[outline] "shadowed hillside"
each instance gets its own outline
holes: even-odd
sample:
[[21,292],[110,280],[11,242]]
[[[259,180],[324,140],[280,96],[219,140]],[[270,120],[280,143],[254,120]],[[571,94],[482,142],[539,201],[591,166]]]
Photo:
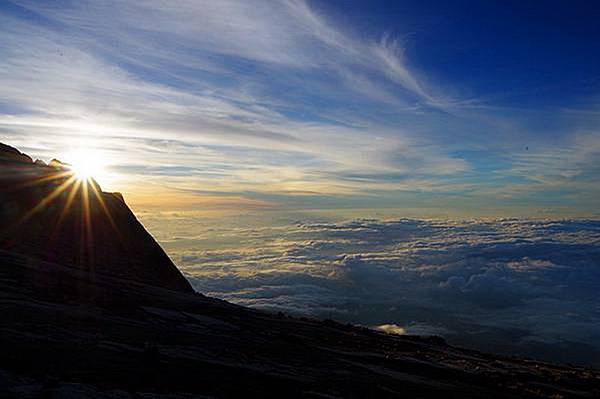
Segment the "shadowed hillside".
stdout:
[[95,182],[79,182],[65,166],[55,161],[48,167],[5,145],[0,148],[1,239],[0,244],[0,353],[0,392],[9,397],[98,397],[127,398],[154,397],[341,397],[475,397],[498,398],[542,397],[553,398],[600,396],[600,374],[595,370],[491,355],[452,347],[439,338],[389,335],[360,327],[251,310],[195,293],[167,256],[136,219],[119,194],[103,193]]
[[34,164],[29,157],[10,147],[3,145],[0,149],[0,190],[2,226],[0,233],[0,244],[3,249],[32,256],[45,261],[52,261],[86,270],[90,275],[103,274],[138,281],[180,291],[192,292],[192,288],[160,247],[137,220],[119,193],[104,193],[93,179],[80,181],[67,167],[54,159],[48,166],[39,161]]

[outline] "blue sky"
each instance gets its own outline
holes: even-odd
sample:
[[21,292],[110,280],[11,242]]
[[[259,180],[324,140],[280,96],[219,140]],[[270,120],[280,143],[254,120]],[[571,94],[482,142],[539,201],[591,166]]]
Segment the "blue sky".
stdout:
[[98,180],[108,189],[123,191],[134,205],[194,208],[302,209],[307,208],[433,208],[461,214],[551,214],[597,216],[600,194],[600,49],[599,6],[591,2],[523,2],[343,1],[200,1],[95,2],[85,1],[11,1],[0,4],[0,139],[44,160],[57,156],[65,160],[81,149],[101,155],[105,172]]

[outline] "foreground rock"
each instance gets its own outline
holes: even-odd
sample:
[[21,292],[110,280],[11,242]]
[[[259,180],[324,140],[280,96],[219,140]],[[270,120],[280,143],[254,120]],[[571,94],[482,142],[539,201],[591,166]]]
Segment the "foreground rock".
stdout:
[[[51,234],[70,195],[59,196],[22,221],[40,198],[47,198],[47,189],[28,188],[26,175],[38,180],[46,171],[32,169],[32,162],[4,160],[2,192],[3,215],[1,229],[5,232],[0,257],[0,396],[29,397],[110,397],[115,398],[176,397],[458,397],[514,398],[529,397],[600,397],[600,374],[596,370],[501,357],[452,347],[437,338],[397,336],[328,321],[292,318],[248,309],[193,293],[181,275],[133,216],[121,198],[105,193],[100,194],[111,216],[107,216],[100,202],[89,202],[94,227],[93,250],[76,233],[83,226],[75,220],[86,212],[73,209],[65,232]],[[114,227],[127,233],[114,238],[110,233]]]

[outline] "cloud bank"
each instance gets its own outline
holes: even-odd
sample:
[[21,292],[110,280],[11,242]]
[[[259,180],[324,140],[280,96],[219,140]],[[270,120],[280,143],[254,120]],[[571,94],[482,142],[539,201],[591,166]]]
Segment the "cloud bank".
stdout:
[[[454,221],[404,219],[385,221],[374,219],[343,222],[300,222],[253,228],[241,224],[208,228],[208,224],[185,218],[173,218],[164,235],[157,237],[200,292],[241,304],[271,310],[334,318],[370,326],[388,325],[385,329],[395,332],[442,335],[451,342],[491,351],[540,357],[555,360],[598,364],[600,349],[600,304],[597,293],[600,288],[600,222],[592,220],[522,220],[514,219]],[[154,219],[150,218],[143,221],[151,227]]]

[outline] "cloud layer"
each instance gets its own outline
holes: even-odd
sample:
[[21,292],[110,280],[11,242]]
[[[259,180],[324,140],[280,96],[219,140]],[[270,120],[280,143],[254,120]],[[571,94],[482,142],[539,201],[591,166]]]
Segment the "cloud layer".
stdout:
[[158,238],[199,291],[247,306],[347,320],[396,332],[443,335],[452,342],[486,350],[539,357],[555,360],[598,364],[600,349],[600,304],[597,293],[600,288],[600,222],[588,220],[525,220],[509,219],[484,221],[380,220],[356,220],[345,222],[277,224],[260,228],[243,228],[244,222],[209,228],[209,224],[189,218],[148,218],[143,221],[151,227],[161,219],[162,233]]

